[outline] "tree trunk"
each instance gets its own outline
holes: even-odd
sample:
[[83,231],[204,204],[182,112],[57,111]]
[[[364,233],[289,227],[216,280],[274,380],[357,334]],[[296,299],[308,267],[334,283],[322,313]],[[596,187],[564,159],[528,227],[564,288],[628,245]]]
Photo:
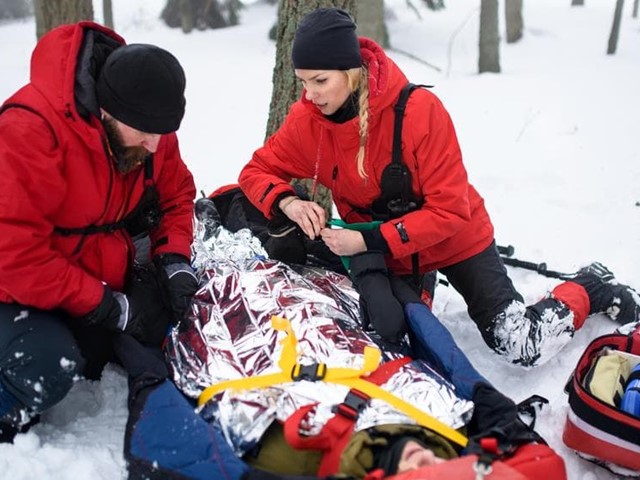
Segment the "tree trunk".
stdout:
[[389,38],[384,19],[384,4],[383,0],[356,0],[358,18],[357,31],[357,35],[371,38],[384,48],[389,48]]
[[243,6],[239,0],[224,0],[222,3],[217,0],[168,0],[161,14],[161,17],[169,27],[174,28],[180,27],[184,33],[190,33],[194,28],[200,30],[222,28],[232,25],[237,25],[239,21],[238,10]]
[[104,25],[105,25],[113,30],[114,28],[113,13],[112,0],[103,0],[103,9]]
[[481,0],[480,21],[479,50],[479,73],[489,72],[500,73],[499,50],[499,43],[498,0]]
[[637,18],[638,16],[638,12],[639,8],[640,0],[634,0],[633,11],[633,15],[632,13],[633,18]]
[[584,6],[584,0],[572,0],[571,6]]
[[523,18],[522,16],[523,0],[505,0],[505,15],[506,31],[507,35],[506,38],[507,43],[514,43],[523,37]]
[[[302,89],[300,82],[296,80],[291,60],[291,51],[293,39],[298,22],[302,16],[320,7],[337,7],[345,9],[355,16],[355,0],[280,0],[278,10],[278,23],[276,35],[276,61],[273,74],[273,88],[268,121],[266,131],[266,139],[276,132],[282,123],[291,105],[299,99]],[[332,202],[330,191],[318,185],[318,190],[315,194],[314,200],[324,207],[330,219]],[[303,185],[307,186],[307,191],[312,194],[312,180],[304,180]]]
[[181,26],[183,33],[190,33],[193,29],[195,25],[195,8],[193,0],[179,0],[179,10],[181,17]]
[[617,0],[615,10],[613,23],[609,39],[608,45],[607,54],[614,54],[616,51],[618,40],[622,15],[624,0]]
[[39,39],[50,30],[62,24],[73,23],[83,20],[93,20],[93,8],[91,0],[35,0],[34,6],[36,21],[36,30],[37,38]]

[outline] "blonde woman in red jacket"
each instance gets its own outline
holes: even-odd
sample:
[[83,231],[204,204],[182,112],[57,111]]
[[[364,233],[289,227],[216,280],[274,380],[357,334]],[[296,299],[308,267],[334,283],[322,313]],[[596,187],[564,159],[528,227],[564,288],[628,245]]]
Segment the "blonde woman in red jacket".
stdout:
[[[388,271],[409,280],[416,269],[421,276],[439,269],[465,299],[470,314],[488,346],[511,362],[525,366],[541,365],[567,342],[590,314],[604,312],[621,323],[640,320],[640,298],[631,288],[618,284],[611,273],[599,263],[581,269],[571,281],[560,284],[541,302],[527,308],[509,278],[495,245],[493,227],[481,196],[469,182],[452,121],[439,99],[429,91],[421,88],[410,94],[404,115],[402,138],[402,161],[410,175],[413,208],[405,212],[377,207],[382,193],[383,172],[391,161],[394,124],[394,106],[408,78],[373,40],[356,37],[354,23],[346,12],[333,8],[321,8],[302,18],[293,41],[292,57],[295,73],[304,88],[301,99],[293,104],[281,128],[252,157],[239,176],[239,183],[246,195],[267,217],[282,213],[297,224],[312,239],[319,236],[336,255],[351,256],[352,275],[370,313],[381,300],[365,283],[377,275],[379,288]],[[340,217],[348,223],[385,219],[378,229],[364,232],[327,228],[324,210],[312,200],[300,199],[289,183],[292,178],[310,178],[330,189]],[[373,325],[383,337],[396,342],[404,332],[401,324],[389,330],[384,324]]]

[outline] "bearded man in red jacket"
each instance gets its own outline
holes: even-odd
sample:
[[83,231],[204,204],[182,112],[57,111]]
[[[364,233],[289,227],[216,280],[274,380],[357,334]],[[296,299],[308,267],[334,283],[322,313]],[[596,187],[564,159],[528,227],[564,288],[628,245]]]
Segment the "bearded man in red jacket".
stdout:
[[[0,441],[8,441],[37,415],[64,398],[79,374],[98,379],[105,364],[113,358],[112,339],[123,332],[154,348],[161,345],[169,324],[183,317],[198,286],[189,262],[192,237],[192,215],[195,190],[192,176],[181,158],[175,133],[184,115],[185,74],[176,57],[159,47],[142,44],[127,45],[119,35],[97,24],[84,22],[55,28],[41,39],[32,54],[30,83],[11,96],[0,109],[0,333]],[[146,256],[135,249],[139,239],[148,239]]]

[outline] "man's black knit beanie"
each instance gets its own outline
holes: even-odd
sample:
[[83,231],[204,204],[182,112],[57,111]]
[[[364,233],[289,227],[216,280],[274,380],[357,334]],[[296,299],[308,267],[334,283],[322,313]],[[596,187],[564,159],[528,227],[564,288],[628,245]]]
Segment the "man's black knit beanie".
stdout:
[[362,63],[358,38],[355,31],[356,26],[349,14],[343,10],[335,8],[319,8],[304,16],[299,23],[294,39],[292,50],[292,61],[295,69],[322,70],[346,70],[360,67]]
[[99,105],[112,116],[119,121],[142,132],[162,134],[173,132],[178,129],[184,114],[185,106],[184,90],[186,81],[184,71],[176,58],[168,52],[156,46],[144,44],[132,44],[117,48],[107,58],[99,74],[96,86],[96,92]]

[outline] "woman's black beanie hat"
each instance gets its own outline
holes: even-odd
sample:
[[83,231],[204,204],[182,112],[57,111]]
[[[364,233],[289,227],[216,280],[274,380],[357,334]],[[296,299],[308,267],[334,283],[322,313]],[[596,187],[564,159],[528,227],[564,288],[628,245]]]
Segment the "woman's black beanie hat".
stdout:
[[351,17],[346,11],[336,8],[319,8],[304,16],[300,21],[294,38],[292,50],[292,61],[295,69],[324,70],[346,70],[360,67],[362,63],[358,38],[356,34],[356,26]]

